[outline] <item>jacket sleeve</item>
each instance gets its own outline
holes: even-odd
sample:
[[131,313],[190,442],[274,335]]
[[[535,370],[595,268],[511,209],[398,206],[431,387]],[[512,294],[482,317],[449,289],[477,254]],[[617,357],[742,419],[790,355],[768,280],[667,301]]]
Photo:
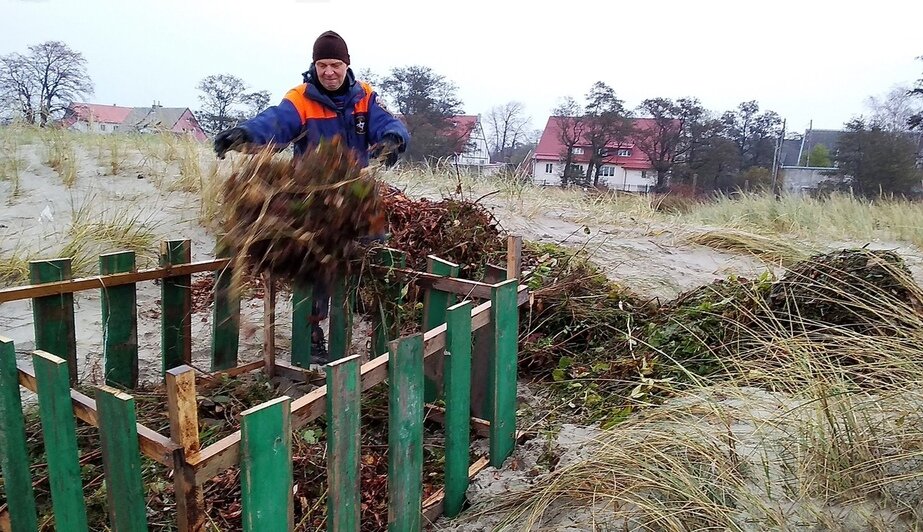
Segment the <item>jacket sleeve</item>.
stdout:
[[410,141],[410,135],[404,123],[394,116],[386,109],[378,103],[378,94],[373,91],[369,103],[369,120],[370,144],[378,143],[387,134],[392,134],[396,135],[402,139],[402,145],[398,151],[401,152],[405,151]]
[[301,131],[304,123],[301,114],[296,107],[291,98],[292,93],[298,88],[290,90],[279,104],[267,108],[254,117],[238,125],[247,131],[250,135],[254,144],[263,145],[272,143],[286,145],[292,141]]

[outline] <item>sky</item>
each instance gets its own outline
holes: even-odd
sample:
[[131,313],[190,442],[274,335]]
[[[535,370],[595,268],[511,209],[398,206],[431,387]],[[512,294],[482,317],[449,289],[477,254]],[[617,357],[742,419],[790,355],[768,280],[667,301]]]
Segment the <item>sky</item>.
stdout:
[[560,99],[569,95],[581,101],[595,81],[605,81],[630,108],[651,97],[695,97],[717,115],[751,99],[783,116],[788,130],[837,129],[856,115],[867,113],[866,98],[885,94],[895,85],[910,85],[923,75],[923,2],[882,0],[872,3],[813,0],[761,2],[701,1],[594,2],[579,0],[537,2],[467,0],[463,1],[263,0],[246,2],[206,0],[0,0],[0,54],[25,51],[28,45],[58,39],[84,54],[95,90],[88,102],[142,107],[158,100],[163,106],[199,108],[197,81],[210,74],[229,73],[240,77],[254,90],[268,90],[274,103],[299,82],[309,64],[313,40],[325,30],[335,30],[347,41],[355,73],[367,68],[382,75],[397,66],[426,65],[456,85],[465,113],[486,115],[494,105],[522,101],[534,127],[541,130]]

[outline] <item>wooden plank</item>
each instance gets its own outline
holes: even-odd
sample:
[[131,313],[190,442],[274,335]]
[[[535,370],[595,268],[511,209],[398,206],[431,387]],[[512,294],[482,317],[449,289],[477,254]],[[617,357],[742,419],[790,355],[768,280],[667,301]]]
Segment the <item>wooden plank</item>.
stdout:
[[393,362],[388,365],[389,399],[388,440],[388,468],[389,516],[388,527],[390,532],[417,532],[421,530],[421,518],[423,458],[423,335],[419,333],[390,342],[390,357]]
[[[445,408],[430,404],[425,404],[425,420],[436,422],[446,426],[445,412]],[[486,420],[474,417],[469,417],[468,420],[470,426],[479,437],[489,438],[489,429],[490,423]]]
[[332,532],[348,532],[360,530],[360,416],[361,392],[359,384],[360,368],[358,354],[332,362],[327,365],[327,389],[332,391],[327,402],[327,466],[328,486],[327,509],[327,531]]
[[146,504],[141,475],[141,462],[137,435],[133,429],[137,423],[134,399],[129,395],[107,386],[99,386],[97,394],[100,422],[100,440],[105,477],[110,527],[113,532],[147,532]]
[[[200,482],[210,479],[222,471],[235,465],[239,460],[240,433],[238,431],[205,448],[199,453],[189,458],[190,463],[196,468],[196,478]],[[292,402],[292,426],[294,430],[325,414],[327,388],[325,384]],[[363,392],[387,380],[390,354],[382,354],[362,365],[360,372]],[[424,349],[424,358],[442,350],[445,346],[446,325],[444,324],[423,333]],[[472,329],[476,330],[489,324],[489,312],[492,304],[488,301],[472,309]],[[519,289],[520,296],[527,293],[526,285],[520,285]]]
[[195,480],[194,468],[186,462],[185,458],[199,452],[200,446],[195,383],[195,372],[193,368],[185,365],[167,370],[166,379],[167,405],[171,439],[183,449],[182,460],[174,462],[174,488],[177,506],[177,519],[180,530],[200,530],[204,528],[205,521],[203,489]]
[[[433,522],[444,513],[444,509],[445,489],[440,489],[428,497],[422,504],[422,513],[428,522]],[[468,476],[469,482],[479,473],[489,466],[489,458],[485,456],[480,458],[470,465],[468,469]]]
[[264,362],[263,369],[267,376],[271,378],[275,376],[275,316],[276,294],[276,283],[269,273],[263,273],[262,278],[263,290],[264,294],[263,301],[263,342],[262,353]]
[[[490,404],[490,392],[489,388],[490,368],[492,363],[493,335],[493,327],[489,326],[494,319],[490,310],[490,301],[478,306],[486,310],[478,315],[478,321],[472,324],[473,334],[473,343],[471,365],[471,391],[470,396],[472,416],[492,421],[492,414]],[[495,267],[488,267],[485,273],[485,279],[493,284],[502,281],[506,272]]]
[[292,450],[290,419],[290,397],[283,396],[247,410],[241,413],[241,498],[244,532],[289,531],[294,530]]
[[516,235],[509,235],[507,241],[507,260],[506,279],[520,279],[522,271],[522,247],[523,241],[522,236]]
[[[214,297],[211,350],[211,370],[225,370],[238,365],[241,301],[240,294],[233,288],[233,270],[229,262],[227,266],[214,272]],[[227,258],[230,254],[229,247],[222,245],[219,235],[216,253],[219,258]]]
[[309,368],[312,358],[312,345],[311,341],[312,325],[310,321],[313,305],[313,285],[306,282],[294,281],[293,286],[292,303],[293,307],[292,319],[291,362],[294,367]]
[[[137,295],[136,284],[128,284],[100,289],[104,345],[103,350],[105,382],[111,386],[126,388],[135,388],[138,383]],[[136,270],[135,252],[127,251],[100,255],[99,260],[100,275],[132,272]]]
[[[454,303],[456,298],[455,294],[430,287],[424,291],[423,326],[423,331],[429,330],[446,322],[446,309]],[[442,353],[438,353],[434,356],[427,358],[424,367],[424,397],[426,402],[432,402],[441,397],[442,391],[444,364]],[[437,275],[455,277],[459,271],[459,265],[439,258],[430,254],[427,258],[427,272]]]
[[217,270],[223,268],[229,263],[229,259],[215,259],[187,264],[153,268],[130,273],[95,276],[73,279],[50,283],[36,284],[0,289],[0,303],[83,291],[117,286],[170,277]]
[[33,357],[40,410],[40,417],[45,448],[51,496],[56,530],[79,531],[87,531],[87,518],[84,502],[76,436],[76,425],[69,398],[70,387],[67,364],[65,360],[52,354],[41,351],[35,351]]
[[220,383],[222,377],[232,377],[263,368],[264,361],[261,359],[250,363],[220,371],[198,375],[198,382],[204,387],[208,387]]
[[352,311],[351,284],[345,277],[339,277],[334,281],[330,305],[329,319],[328,350],[329,360],[333,361],[348,356],[352,335]]
[[[75,335],[74,302],[72,293],[34,298],[32,303],[35,344],[36,349],[50,353],[65,359],[68,364],[70,383],[76,383],[77,377],[76,341]],[[40,283],[53,282],[71,278],[71,258],[59,258],[57,259],[30,262],[30,277],[32,283]]]
[[278,361],[275,362],[275,374],[291,380],[303,382],[323,382],[324,380],[323,376],[318,372],[305,368],[292,367]]
[[[191,275],[185,275],[163,279],[161,287],[161,300],[162,310],[161,314],[162,332],[162,374],[172,368],[191,362]],[[161,242],[161,266],[189,263],[191,259],[191,250],[190,239]]]
[[494,345],[492,352],[489,383],[491,412],[490,461],[492,466],[500,468],[505,460],[513,451],[516,441],[517,367],[518,346],[519,316],[516,295],[517,279],[511,279],[495,285],[491,309]]
[[0,336],[0,467],[9,510],[10,528],[11,532],[35,532],[37,528],[37,513],[30,471],[30,465],[17,369],[14,344],[11,339]]
[[[150,458],[168,467],[172,467],[173,453],[179,447],[169,439],[138,422],[136,428],[139,438],[141,452]],[[99,421],[95,400],[75,390],[70,390],[70,395],[73,412],[77,418],[95,427],[99,427]],[[17,364],[20,385],[33,392],[37,392],[37,379],[32,369],[22,364]]]
[[[400,308],[402,300],[400,282],[392,275],[388,275],[387,271],[382,274],[388,279],[384,293],[378,294],[384,299],[378,302],[378,308],[374,319],[375,327],[373,332],[372,353],[384,353],[388,348],[386,343],[397,338],[400,330]],[[401,251],[389,248],[381,248],[377,253],[375,258],[376,264],[389,268],[404,268],[406,264],[406,255]]]
[[471,333],[471,301],[465,301],[449,308],[447,312],[447,324],[445,358],[445,402],[446,406],[445,425],[445,484],[446,496],[444,513],[449,517],[454,517],[462,510],[465,500],[465,493],[468,487],[468,476],[470,433],[470,377],[472,340]]
[[[491,284],[486,282],[482,282],[464,279],[447,277],[426,272],[422,272],[407,268],[390,268],[388,270],[405,275],[418,286],[428,288],[432,288],[462,296],[464,298],[485,299],[489,299],[490,295]],[[385,270],[382,266],[371,265],[372,269]]]

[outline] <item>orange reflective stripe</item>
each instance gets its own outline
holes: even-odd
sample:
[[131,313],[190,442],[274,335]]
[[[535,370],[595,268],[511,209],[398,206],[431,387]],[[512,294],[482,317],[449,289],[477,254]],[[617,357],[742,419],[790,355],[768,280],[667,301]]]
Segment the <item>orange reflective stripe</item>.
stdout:
[[308,119],[325,118],[334,118],[336,114],[318,102],[311,100],[305,96],[306,84],[302,84],[294,88],[287,92],[284,98],[290,101],[299,113],[303,125]]
[[354,109],[356,113],[367,113],[372,92],[372,88],[368,83],[364,82],[359,82],[365,92],[365,96],[358,102],[356,104]]

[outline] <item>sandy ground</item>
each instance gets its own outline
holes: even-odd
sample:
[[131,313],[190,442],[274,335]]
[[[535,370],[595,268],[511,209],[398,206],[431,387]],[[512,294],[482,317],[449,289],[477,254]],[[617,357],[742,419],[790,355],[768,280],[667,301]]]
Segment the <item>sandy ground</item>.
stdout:
[[[56,257],[64,242],[74,211],[86,207],[96,212],[118,209],[133,213],[156,231],[160,239],[191,239],[193,261],[211,259],[215,236],[198,224],[198,195],[169,190],[165,185],[178,176],[177,164],[166,165],[162,180],[147,174],[136,155],[119,175],[107,175],[95,152],[78,146],[79,174],[75,188],[65,188],[56,172],[42,164],[42,146],[33,145],[20,148],[26,164],[21,195],[0,207],[0,256],[22,248],[40,252],[46,258]],[[641,294],[652,298],[671,299],[680,293],[732,274],[755,277],[771,266],[752,258],[681,242],[686,232],[705,228],[678,228],[624,220],[614,223],[589,223],[589,234],[583,233],[585,215],[574,211],[547,212],[527,217],[489,197],[483,202],[492,208],[504,229],[527,239],[586,248],[607,274]],[[532,482],[531,472],[547,442],[538,437],[519,447],[510,466],[501,471],[488,468],[475,478],[468,493],[473,505],[522,488]],[[81,381],[99,383],[102,372],[100,295],[97,291],[78,293],[75,298],[77,347]],[[140,373],[142,381],[159,381],[160,359],[159,285],[153,282],[138,283]],[[22,360],[28,360],[28,351],[34,347],[31,304],[27,301],[0,304],[0,334],[13,339]],[[242,302],[241,364],[261,358],[263,302],[258,299]],[[591,439],[600,434],[597,428],[566,425],[558,432],[554,443],[561,451],[561,461],[575,460],[592,448]],[[207,371],[210,364],[211,310],[207,309],[193,316],[193,365]],[[590,509],[585,514],[569,512],[545,516],[541,530],[575,531],[596,529],[598,515]],[[281,292],[277,306],[277,342],[280,360],[288,360],[291,313],[289,295]],[[871,247],[896,250],[905,257],[918,279],[923,279],[923,253],[913,247],[893,242],[870,242]],[[436,522],[435,529],[466,531],[491,530],[497,518],[492,517],[472,523]],[[533,412],[542,412],[541,399],[525,387],[520,390],[520,407]],[[862,243],[820,242],[815,246],[830,249]],[[10,183],[0,181],[0,198],[7,202]],[[440,196],[434,191],[407,191],[411,197]],[[356,343],[363,343],[368,325],[357,334]]]

